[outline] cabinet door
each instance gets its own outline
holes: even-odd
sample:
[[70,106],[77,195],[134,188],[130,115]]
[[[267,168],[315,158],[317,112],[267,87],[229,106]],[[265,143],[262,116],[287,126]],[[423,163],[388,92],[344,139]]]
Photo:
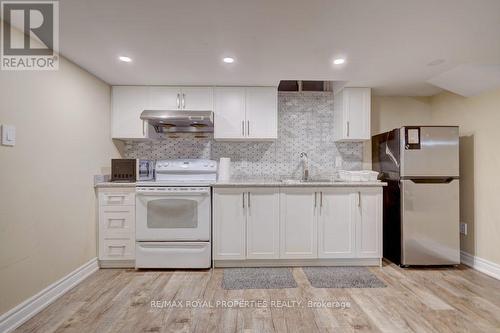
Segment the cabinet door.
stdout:
[[149,105],[149,87],[133,86],[112,86],[112,138],[121,139],[143,139],[148,137],[148,124],[140,119],[140,115]]
[[248,87],[246,90],[246,129],[247,137],[251,139],[277,139],[277,88],[273,87]]
[[251,188],[247,193],[247,259],[275,259],[279,258],[279,188]]
[[214,92],[215,96],[214,118],[214,139],[239,139],[244,138],[246,134],[245,125],[245,88],[239,87],[216,87]]
[[320,190],[318,228],[318,254],[319,258],[353,258],[356,256],[355,245],[355,225],[356,221],[355,208],[355,194],[353,190],[340,188],[336,189],[324,189]]
[[357,204],[358,216],[356,230],[356,239],[357,257],[364,258],[382,258],[382,188],[368,188],[366,189],[361,189],[357,194]]
[[345,95],[343,100],[345,116],[347,123],[347,134],[346,138],[352,140],[370,140],[370,123],[371,97],[370,88],[345,88],[344,91]]
[[154,86],[149,88],[150,96],[150,101],[149,108],[152,110],[175,110],[180,109],[181,105],[181,92],[179,87]]
[[213,204],[214,208],[213,216],[214,236],[213,242],[214,246],[214,259],[217,260],[240,260],[246,258],[245,243],[245,235],[246,195],[243,189],[228,189],[223,188],[214,190]]
[[192,111],[213,111],[213,87],[182,87],[181,92],[181,109]]
[[317,209],[317,198],[315,189],[301,188],[284,188],[280,194],[280,258],[301,259],[317,257],[317,222],[316,217]]
[[361,141],[370,139],[371,105],[371,92],[370,88],[345,88],[337,93],[334,98],[334,122],[335,124],[333,136],[335,141]]

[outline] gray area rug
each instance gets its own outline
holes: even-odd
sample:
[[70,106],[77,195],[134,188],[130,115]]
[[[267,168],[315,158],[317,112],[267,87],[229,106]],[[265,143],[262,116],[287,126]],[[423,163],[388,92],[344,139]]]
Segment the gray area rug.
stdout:
[[296,288],[297,284],[293,276],[291,269],[286,267],[274,268],[276,267],[271,267],[267,268],[225,268],[223,274],[222,287],[227,290],[244,289],[273,289]]
[[365,267],[303,267],[303,270],[312,286],[316,288],[383,288],[387,286],[381,281]]

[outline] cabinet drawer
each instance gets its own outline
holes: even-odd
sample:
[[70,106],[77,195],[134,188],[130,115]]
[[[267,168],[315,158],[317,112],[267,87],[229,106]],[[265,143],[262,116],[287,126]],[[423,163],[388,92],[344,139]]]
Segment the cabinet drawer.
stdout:
[[135,205],[135,192],[117,191],[108,191],[99,193],[99,205]]
[[135,208],[132,206],[101,206],[99,214],[99,230],[101,239],[134,239],[135,229]]
[[135,240],[131,239],[121,240],[105,239],[100,241],[99,258],[101,260],[133,260],[135,257]]

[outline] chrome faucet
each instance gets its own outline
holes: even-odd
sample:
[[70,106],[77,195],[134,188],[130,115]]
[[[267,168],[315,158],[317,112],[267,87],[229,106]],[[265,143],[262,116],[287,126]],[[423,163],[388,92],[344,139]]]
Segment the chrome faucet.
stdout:
[[300,155],[303,165],[303,170],[302,181],[307,181],[309,178],[309,173],[308,158],[307,154],[305,152],[301,152]]

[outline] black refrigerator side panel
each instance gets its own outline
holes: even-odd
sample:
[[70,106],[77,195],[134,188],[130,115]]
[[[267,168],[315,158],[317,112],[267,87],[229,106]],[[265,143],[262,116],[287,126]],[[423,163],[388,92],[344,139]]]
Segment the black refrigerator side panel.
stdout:
[[390,179],[399,179],[400,169],[400,139],[399,128],[391,131],[376,135],[372,137],[372,167],[374,171],[378,171],[380,174],[379,178],[383,180]]
[[388,184],[383,190],[383,257],[399,265],[401,264],[401,199],[400,182],[395,180],[385,180]]

